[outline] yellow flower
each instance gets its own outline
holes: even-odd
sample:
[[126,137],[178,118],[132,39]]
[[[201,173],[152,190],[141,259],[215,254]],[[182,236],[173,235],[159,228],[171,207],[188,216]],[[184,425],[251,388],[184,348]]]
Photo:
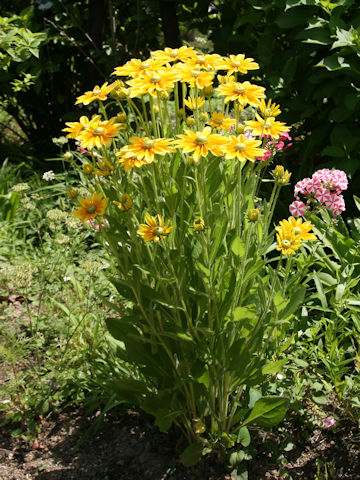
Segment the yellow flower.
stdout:
[[252,84],[246,81],[242,83],[236,82],[231,82],[226,84],[222,84],[218,86],[217,90],[219,95],[225,96],[225,103],[236,100],[243,106],[245,106],[248,104],[252,106],[257,107],[260,99],[265,97],[265,88],[257,85]]
[[135,97],[140,96],[147,93],[152,96],[156,96],[159,91],[159,93],[173,90],[175,82],[179,79],[179,75],[176,70],[172,69],[172,67],[167,68],[160,68],[155,71],[146,71],[143,75],[128,81],[127,82],[131,88],[130,93],[131,97]]
[[227,70],[227,75],[237,72],[245,74],[250,70],[254,70],[259,69],[259,65],[255,62],[253,58],[245,58],[245,55],[241,54],[236,55],[231,55],[228,57],[223,57],[218,63],[217,68],[220,70]]
[[214,73],[200,70],[201,69],[195,69],[186,65],[180,64],[177,70],[180,75],[180,81],[184,83],[188,83],[190,87],[197,87],[201,89],[205,87],[211,86],[214,77]]
[[182,47],[174,49],[167,47],[162,50],[158,50],[151,52],[151,56],[155,59],[160,60],[164,63],[172,62],[177,60],[185,62],[190,58],[197,54],[193,48],[193,47],[182,46]]
[[175,227],[170,227],[170,220],[165,225],[164,222],[163,216],[157,215],[157,219],[152,216],[146,215],[145,220],[146,224],[140,224],[140,228],[137,231],[138,235],[142,237],[145,242],[153,241],[156,243],[161,239],[166,237]]
[[218,69],[217,65],[219,61],[220,59],[221,61],[221,56],[217,54],[209,54],[201,55],[203,54],[198,54],[193,56],[188,60],[186,61],[186,65],[191,68],[194,69],[201,69],[210,70],[208,69],[214,70]]
[[205,100],[201,98],[198,98],[196,103],[196,98],[192,97],[187,98],[189,99],[184,99],[184,103],[189,109],[194,110],[198,108],[201,108],[204,104],[205,106]]
[[132,59],[122,66],[116,67],[112,75],[123,76],[127,76],[136,77],[142,75],[146,72],[157,72],[155,71],[165,63],[162,60],[153,58],[143,61],[139,59]]
[[126,173],[127,172],[133,168],[135,167],[140,169],[143,165],[147,164],[145,160],[140,160],[136,157],[127,157],[129,158],[124,157],[122,152],[117,152],[115,155],[120,158],[116,161],[116,163],[121,165],[124,169]]
[[103,215],[105,212],[108,203],[108,199],[103,196],[103,193],[94,193],[87,197],[79,199],[80,207],[71,214],[76,218],[80,218],[81,222],[84,222],[96,217],[98,215]]
[[231,119],[230,117],[225,116],[221,113],[214,112],[213,114],[212,112],[212,119],[206,123],[219,130],[221,129],[224,130],[230,130],[235,124],[236,123],[235,119]]
[[271,173],[277,183],[282,184],[288,183],[290,179],[291,175],[291,173],[287,170],[285,170],[283,166],[279,165],[277,165],[273,171]]
[[83,103],[81,104],[87,105],[97,100],[105,101],[107,98],[107,96],[113,88],[113,86],[108,86],[108,82],[105,82],[100,88],[97,84],[92,91],[88,91],[84,94],[78,97],[74,105],[78,104]]
[[314,226],[310,221],[303,222],[303,218],[295,218],[291,216],[286,221],[286,219],[279,222],[280,226],[274,227],[278,232],[283,231],[295,237],[295,239],[303,241],[304,240],[313,240],[317,238],[315,233],[309,233]]
[[195,132],[185,129],[186,134],[176,135],[181,139],[175,140],[174,145],[182,149],[186,153],[194,152],[193,155],[194,161],[197,162],[200,157],[206,157],[209,151],[216,156],[222,156],[224,152],[224,144],[229,140],[218,134],[211,134],[211,127],[206,127],[200,132]]
[[300,247],[302,243],[300,238],[296,238],[296,236],[292,233],[283,228],[277,229],[278,233],[276,235],[278,245],[277,250],[286,255],[290,255],[294,254]]
[[251,128],[252,134],[261,136],[268,135],[274,138],[278,138],[283,132],[287,132],[291,129],[286,124],[282,122],[276,121],[274,117],[270,117],[263,119],[257,114],[255,114],[256,120],[245,121],[246,125]]
[[235,76],[233,75],[224,75],[226,76],[221,75],[217,75],[217,79],[219,83],[219,84],[223,84],[228,83],[235,82]]
[[239,136],[229,136],[229,142],[224,146],[225,152],[225,158],[228,159],[236,158],[242,162],[249,160],[253,162],[255,161],[256,157],[262,157],[265,153],[266,149],[258,148],[261,144],[260,140],[250,138],[246,138],[244,134],[240,134]]
[[130,196],[126,193],[125,193],[120,197],[120,201],[113,201],[113,203],[117,206],[119,210],[124,211],[131,209],[133,202]]
[[260,111],[263,115],[265,117],[275,117],[281,113],[280,106],[276,104],[271,102],[271,100],[270,100],[266,103],[264,99],[261,99],[259,103],[258,107]]
[[197,231],[203,231],[205,228],[205,224],[204,220],[200,217],[198,217],[198,218],[194,220],[193,225],[194,230]]
[[146,137],[138,137],[134,136],[129,139],[131,145],[127,145],[121,148],[117,155],[119,155],[123,158],[132,158],[136,157],[139,161],[144,161],[147,163],[152,163],[154,160],[156,154],[160,155],[164,155],[170,152],[174,152],[175,148],[171,146],[173,140],[169,139],[161,138],[153,139]]
[[114,117],[109,120],[103,120],[105,121],[98,120],[90,122],[82,131],[77,138],[80,142],[81,149],[82,148],[91,150],[95,147],[99,148],[103,146],[108,146],[111,144],[112,138],[117,136],[120,129],[120,125],[115,123],[116,117]]
[[68,138],[76,139],[86,126],[92,122],[96,122],[97,121],[101,118],[100,115],[94,115],[90,121],[87,116],[81,116],[79,120],[79,122],[65,122],[66,126],[68,127],[61,130],[65,132],[70,132],[65,136]]

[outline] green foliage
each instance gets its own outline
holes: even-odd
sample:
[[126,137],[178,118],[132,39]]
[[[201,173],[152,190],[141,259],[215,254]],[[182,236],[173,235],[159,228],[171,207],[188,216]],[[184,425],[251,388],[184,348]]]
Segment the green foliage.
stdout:
[[66,405],[85,404],[90,410],[117,405],[123,400],[113,398],[112,375],[128,377],[129,372],[124,363],[118,361],[116,356],[117,344],[107,335],[104,320],[109,311],[97,300],[99,292],[111,299],[114,292],[102,273],[109,265],[99,261],[95,251],[100,249],[90,228],[77,226],[62,208],[69,208],[64,199],[58,199],[72,180],[59,176],[64,181],[51,185],[35,177],[12,186],[10,191],[18,197],[18,208],[10,218],[1,220],[0,237],[0,256],[1,260],[0,277],[0,371],[5,380],[0,393],[0,410],[2,414],[2,422],[14,423],[14,434],[19,433],[32,437],[41,430],[41,419],[48,412]]
[[[76,97],[91,88],[106,81],[113,66],[124,62],[131,56],[140,57],[157,48],[161,26],[157,2],[112,2],[112,10],[101,1],[85,1],[35,2],[30,8],[28,2],[21,0],[15,1],[3,0],[2,5],[2,16],[0,20],[0,42],[2,46],[0,57],[0,110],[7,112],[10,120],[0,124],[2,135],[9,141],[0,144],[0,156],[16,158],[21,162],[31,154],[32,164],[43,167],[43,158],[55,157],[57,150],[48,140],[57,135],[65,120],[74,120],[77,115],[74,103]],[[16,132],[16,141],[21,148],[14,148],[13,130]]]

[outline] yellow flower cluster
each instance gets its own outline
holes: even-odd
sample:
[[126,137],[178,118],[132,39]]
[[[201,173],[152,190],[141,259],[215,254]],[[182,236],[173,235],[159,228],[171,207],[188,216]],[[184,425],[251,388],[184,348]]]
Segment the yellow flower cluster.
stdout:
[[[244,54],[224,56],[216,54],[203,54],[190,47],[185,46],[175,49],[169,48],[153,51],[147,60],[133,59],[114,69],[113,76],[126,78],[98,86],[77,97],[76,104],[88,105],[94,101],[99,104],[102,115],[97,114],[89,118],[84,115],[76,122],[67,122],[63,131],[67,133],[67,138],[76,139],[79,148],[93,159],[83,163],[83,170],[86,174],[106,177],[115,174],[119,165],[125,173],[149,165],[160,157],[179,151],[192,166],[210,155],[223,157],[225,161],[234,159],[241,163],[262,158],[266,152],[266,137],[278,138],[283,132],[288,132],[290,128],[275,118],[281,113],[279,106],[265,98],[265,88],[239,77],[259,68],[253,58],[246,58]],[[159,216],[148,216],[137,233],[146,241],[157,241],[166,236],[173,229]],[[96,193],[86,199],[79,199],[81,207],[73,214],[82,219],[104,213],[107,202]],[[119,201],[111,201],[122,211],[130,210],[133,203],[128,194],[123,194]],[[112,104],[117,103],[121,109],[116,116],[107,119],[107,107],[104,103],[110,95]],[[194,230],[201,231],[204,227],[201,219],[194,223]],[[279,183],[287,182],[290,174],[285,172]],[[167,107],[168,100],[174,103],[175,111]],[[186,109],[192,111],[192,115],[186,118]],[[112,151],[107,150],[112,144]]]
[[286,219],[279,222],[279,226],[275,228],[277,232],[276,236],[278,245],[277,250],[286,255],[290,255],[295,254],[296,250],[298,250],[302,244],[302,241],[316,239],[316,233],[309,233],[314,226],[308,221],[303,222],[302,218],[295,218],[291,216],[286,221]]

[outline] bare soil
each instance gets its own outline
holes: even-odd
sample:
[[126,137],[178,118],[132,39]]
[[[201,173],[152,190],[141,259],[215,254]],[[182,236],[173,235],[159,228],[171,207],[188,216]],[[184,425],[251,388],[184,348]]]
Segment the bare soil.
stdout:
[[[9,426],[2,427],[0,434],[0,480],[101,480],[233,480],[225,465],[212,456],[206,456],[196,467],[186,468],[177,459],[186,446],[175,432],[161,433],[150,418],[131,411],[107,415],[101,421],[97,430],[88,430],[97,422],[98,416],[87,417],[79,408],[57,414],[53,413],[43,420],[41,433],[36,439],[28,440],[11,436],[12,430]],[[249,473],[248,480],[284,480],[288,479],[307,480],[337,479],[360,480],[360,436],[354,425],[345,425],[336,429],[316,429],[310,433],[304,426],[296,427],[290,423],[283,425],[277,435],[253,430],[252,437],[255,445],[253,459],[244,461]],[[289,446],[289,438],[292,444],[291,451],[283,450]]]

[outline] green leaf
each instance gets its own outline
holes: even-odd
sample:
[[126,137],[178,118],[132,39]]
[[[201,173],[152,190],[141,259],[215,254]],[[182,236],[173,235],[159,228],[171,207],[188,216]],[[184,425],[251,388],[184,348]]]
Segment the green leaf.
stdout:
[[269,396],[260,398],[255,404],[248,418],[244,421],[242,425],[244,426],[248,424],[256,424],[265,427],[271,427],[279,423],[284,417],[289,403],[289,399],[283,397],[277,396]]
[[230,465],[233,467],[242,462],[245,456],[245,452],[242,450],[238,451],[236,451],[231,453],[229,460]]
[[347,46],[352,46],[353,44],[352,36],[352,32],[347,30],[342,29],[337,27],[336,30],[336,35],[338,40],[335,41],[332,45],[331,49]]
[[335,55],[331,55],[331,56],[326,57],[319,62],[319,63],[314,66],[317,67],[325,67],[326,69],[330,71],[339,70],[345,68],[350,68],[350,64],[346,63],[344,57],[339,56]]
[[269,363],[262,368],[262,372],[265,376],[266,375],[277,373],[282,370],[283,366],[287,363],[287,359],[283,359],[279,360]]
[[239,431],[237,437],[237,443],[240,443],[245,447],[249,446],[251,441],[251,437],[248,429],[244,426],[242,426]]
[[227,221],[226,216],[223,216],[221,220],[222,221],[218,221],[214,230],[213,240],[212,241],[210,253],[210,257],[209,258],[211,264],[215,260],[218,252],[221,246],[227,231]]
[[335,146],[327,146],[322,152],[323,155],[327,155],[332,157],[343,158],[344,156],[344,151],[342,148]]
[[326,28],[319,27],[317,28],[311,28],[299,33],[296,38],[302,40],[303,43],[326,45],[330,44],[332,41],[328,31]]
[[307,289],[303,286],[298,286],[291,294],[290,301],[281,313],[280,318],[285,320],[286,319],[293,315],[303,302],[306,290]]
[[353,194],[353,198],[356,206],[360,213],[360,198],[354,195]]
[[279,27],[284,29],[288,29],[303,25],[307,25],[310,18],[312,17],[314,10],[313,8],[305,6],[297,6],[286,11],[282,13],[276,18],[275,22]]
[[182,410],[174,411],[169,411],[169,410],[161,408],[157,410],[155,417],[155,424],[159,427],[160,431],[164,432],[169,430],[172,425],[173,422],[182,412],[183,414]]
[[195,465],[200,459],[202,455],[203,447],[204,446],[200,443],[193,443],[188,446],[180,456],[180,461],[187,467]]
[[317,296],[319,299],[323,308],[327,308],[328,306],[326,296],[323,289],[322,284],[317,274],[318,273],[314,271],[313,274],[313,276],[317,290]]
[[242,257],[244,254],[245,249],[244,248],[244,242],[238,237],[236,237],[233,241],[231,245],[231,249],[236,256]]
[[245,319],[251,319],[255,317],[256,313],[256,306],[254,304],[243,307],[236,307],[234,311],[233,318],[231,318],[235,321],[239,321]]

